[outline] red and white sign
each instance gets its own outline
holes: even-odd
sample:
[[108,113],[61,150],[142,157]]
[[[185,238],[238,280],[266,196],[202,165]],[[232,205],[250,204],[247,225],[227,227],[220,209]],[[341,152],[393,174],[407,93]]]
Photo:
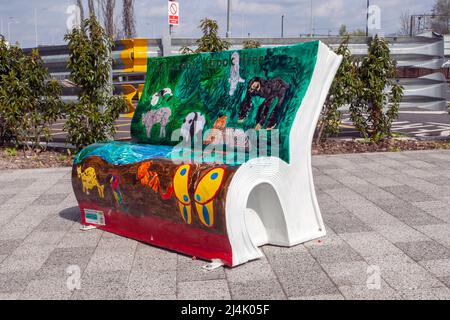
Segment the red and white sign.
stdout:
[[169,1],[168,4],[168,20],[170,25],[179,25],[179,3],[174,1]]

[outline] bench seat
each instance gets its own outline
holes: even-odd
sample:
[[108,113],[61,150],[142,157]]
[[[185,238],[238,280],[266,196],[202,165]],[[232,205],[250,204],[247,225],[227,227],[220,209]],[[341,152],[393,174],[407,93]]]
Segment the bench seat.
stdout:
[[81,211],[82,223],[127,237],[206,260],[218,259],[231,267],[259,258],[263,255],[259,247],[268,244],[289,247],[326,235],[315,192],[311,164],[311,145],[318,118],[341,59],[322,43],[316,41],[296,45],[166,57],[148,59],[146,83],[131,125],[132,142],[108,142],[91,145],[80,151],[75,157],[72,173],[72,184]]

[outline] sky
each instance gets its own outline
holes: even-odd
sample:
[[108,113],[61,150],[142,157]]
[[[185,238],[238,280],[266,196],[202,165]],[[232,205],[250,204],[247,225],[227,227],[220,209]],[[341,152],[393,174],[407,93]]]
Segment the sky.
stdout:
[[[231,19],[231,37],[238,37],[260,37],[279,37],[281,32],[281,16],[285,14],[284,25],[284,37],[296,37],[310,32],[311,26],[311,1],[313,10],[313,23],[315,34],[337,34],[341,24],[347,24],[348,30],[365,29],[366,22],[366,0],[232,0]],[[36,30],[38,45],[64,44],[64,35],[66,31],[66,21],[69,16],[66,12],[68,6],[75,4],[76,0],[0,0],[0,32],[14,44],[17,40],[22,47],[34,47],[36,42]],[[208,17],[218,20],[221,35],[225,37],[226,27],[226,20],[227,0],[177,0],[180,4],[180,25],[174,28],[174,37],[197,37],[201,34],[198,25],[201,18]],[[168,32],[167,17],[167,0],[135,0],[135,11],[138,37],[151,38],[158,38]],[[404,12],[411,14],[430,13],[435,0],[371,0],[371,4],[379,6],[381,11],[381,27],[384,34],[395,33],[399,28],[400,15]],[[116,0],[117,21],[120,22],[120,8],[123,0]]]

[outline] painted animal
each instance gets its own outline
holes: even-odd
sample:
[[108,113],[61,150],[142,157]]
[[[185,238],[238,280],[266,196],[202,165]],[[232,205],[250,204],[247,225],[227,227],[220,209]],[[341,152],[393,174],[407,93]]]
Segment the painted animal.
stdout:
[[239,65],[240,57],[238,52],[234,52],[231,57],[231,65],[229,82],[230,84],[230,88],[229,95],[232,96],[236,90],[239,83],[243,83],[246,81],[240,77],[240,67]]
[[138,168],[137,174],[136,178],[140,181],[141,185],[150,187],[155,193],[159,193],[163,200],[167,200],[171,198],[173,193],[173,188],[171,184],[166,191],[162,190],[158,173],[155,171],[149,170],[153,162],[143,162]]
[[201,113],[197,112],[191,112],[185,118],[181,127],[180,133],[183,138],[184,142],[191,142],[194,138],[201,139],[203,133],[203,129],[206,123],[205,117]]
[[[266,128],[269,130],[273,129],[277,124],[277,119],[283,103],[286,94],[290,86],[280,78],[267,79],[256,77],[249,82],[246,95],[244,101],[242,102],[239,114],[239,122],[243,122],[252,108],[253,108],[252,97],[257,96],[265,99],[263,103],[259,106],[258,106],[256,130],[260,130],[264,125],[267,120]],[[269,116],[269,114],[272,104],[276,97],[278,101]]]
[[148,112],[142,115],[142,123],[146,128],[146,133],[148,138],[150,138],[152,129],[155,124],[160,123],[160,138],[164,138],[166,135],[166,129],[165,129],[171,115],[171,109],[167,107],[162,108],[148,111]]
[[241,129],[237,128],[226,127],[228,116],[223,116],[218,118],[217,118],[209,134],[204,142],[206,145],[213,144],[220,144],[233,145],[239,147],[243,147],[247,146],[249,142],[249,138],[245,132]]
[[89,167],[83,171],[82,170],[81,166],[78,166],[77,169],[78,178],[80,178],[82,182],[83,190],[83,192],[89,195],[89,190],[91,190],[95,187],[97,187],[98,193],[100,198],[104,198],[104,185],[100,185],[97,179],[95,169],[91,167]]
[[115,174],[113,174],[110,180],[110,185],[113,192],[114,197],[118,205],[122,205],[123,203],[123,199],[122,194],[120,188],[119,181],[119,177]]
[[153,94],[151,101],[151,105],[154,107],[155,106],[162,100],[168,101],[172,98],[173,94],[171,89],[169,88],[165,88]]
[[192,220],[193,204],[195,204],[195,209],[201,223],[208,227],[212,227],[214,224],[214,201],[221,188],[225,175],[226,170],[222,167],[214,168],[205,173],[196,186],[193,194],[189,193],[192,165],[190,164],[185,164],[178,167],[173,179],[175,197],[178,201],[178,206],[181,217],[186,223],[191,224]]

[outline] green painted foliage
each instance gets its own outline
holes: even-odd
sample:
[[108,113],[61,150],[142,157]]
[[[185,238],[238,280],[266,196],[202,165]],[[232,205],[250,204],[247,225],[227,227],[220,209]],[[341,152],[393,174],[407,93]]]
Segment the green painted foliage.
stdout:
[[[281,78],[289,87],[280,111],[276,128],[280,133],[281,146],[280,157],[289,161],[289,132],[294,118],[305,94],[314,70],[318,47],[318,42],[311,42],[292,46],[206,53],[174,56],[159,58],[150,58],[148,61],[146,82],[143,93],[132,121],[132,136],[139,142],[155,144],[175,145],[179,141],[171,141],[172,132],[180,128],[187,115],[192,112],[199,112],[205,117],[206,123],[204,132],[211,128],[218,117],[228,116],[227,127],[241,130],[255,129],[257,112],[263,98],[253,97],[253,107],[244,122],[238,123],[238,114],[246,94],[249,82],[255,77],[261,77],[267,79]],[[165,137],[161,138],[159,134],[161,127],[159,123],[155,124],[152,129],[150,138],[147,137],[145,127],[142,122],[142,116],[151,110],[155,110],[165,106],[171,109],[171,115],[167,124]],[[238,83],[234,92],[230,96],[230,83],[231,61],[233,53],[238,53],[240,58],[239,68],[240,76],[244,81]],[[169,88],[174,96],[166,102],[152,107],[151,102],[152,96],[165,88]],[[272,104],[272,110],[278,99],[276,98]]]

